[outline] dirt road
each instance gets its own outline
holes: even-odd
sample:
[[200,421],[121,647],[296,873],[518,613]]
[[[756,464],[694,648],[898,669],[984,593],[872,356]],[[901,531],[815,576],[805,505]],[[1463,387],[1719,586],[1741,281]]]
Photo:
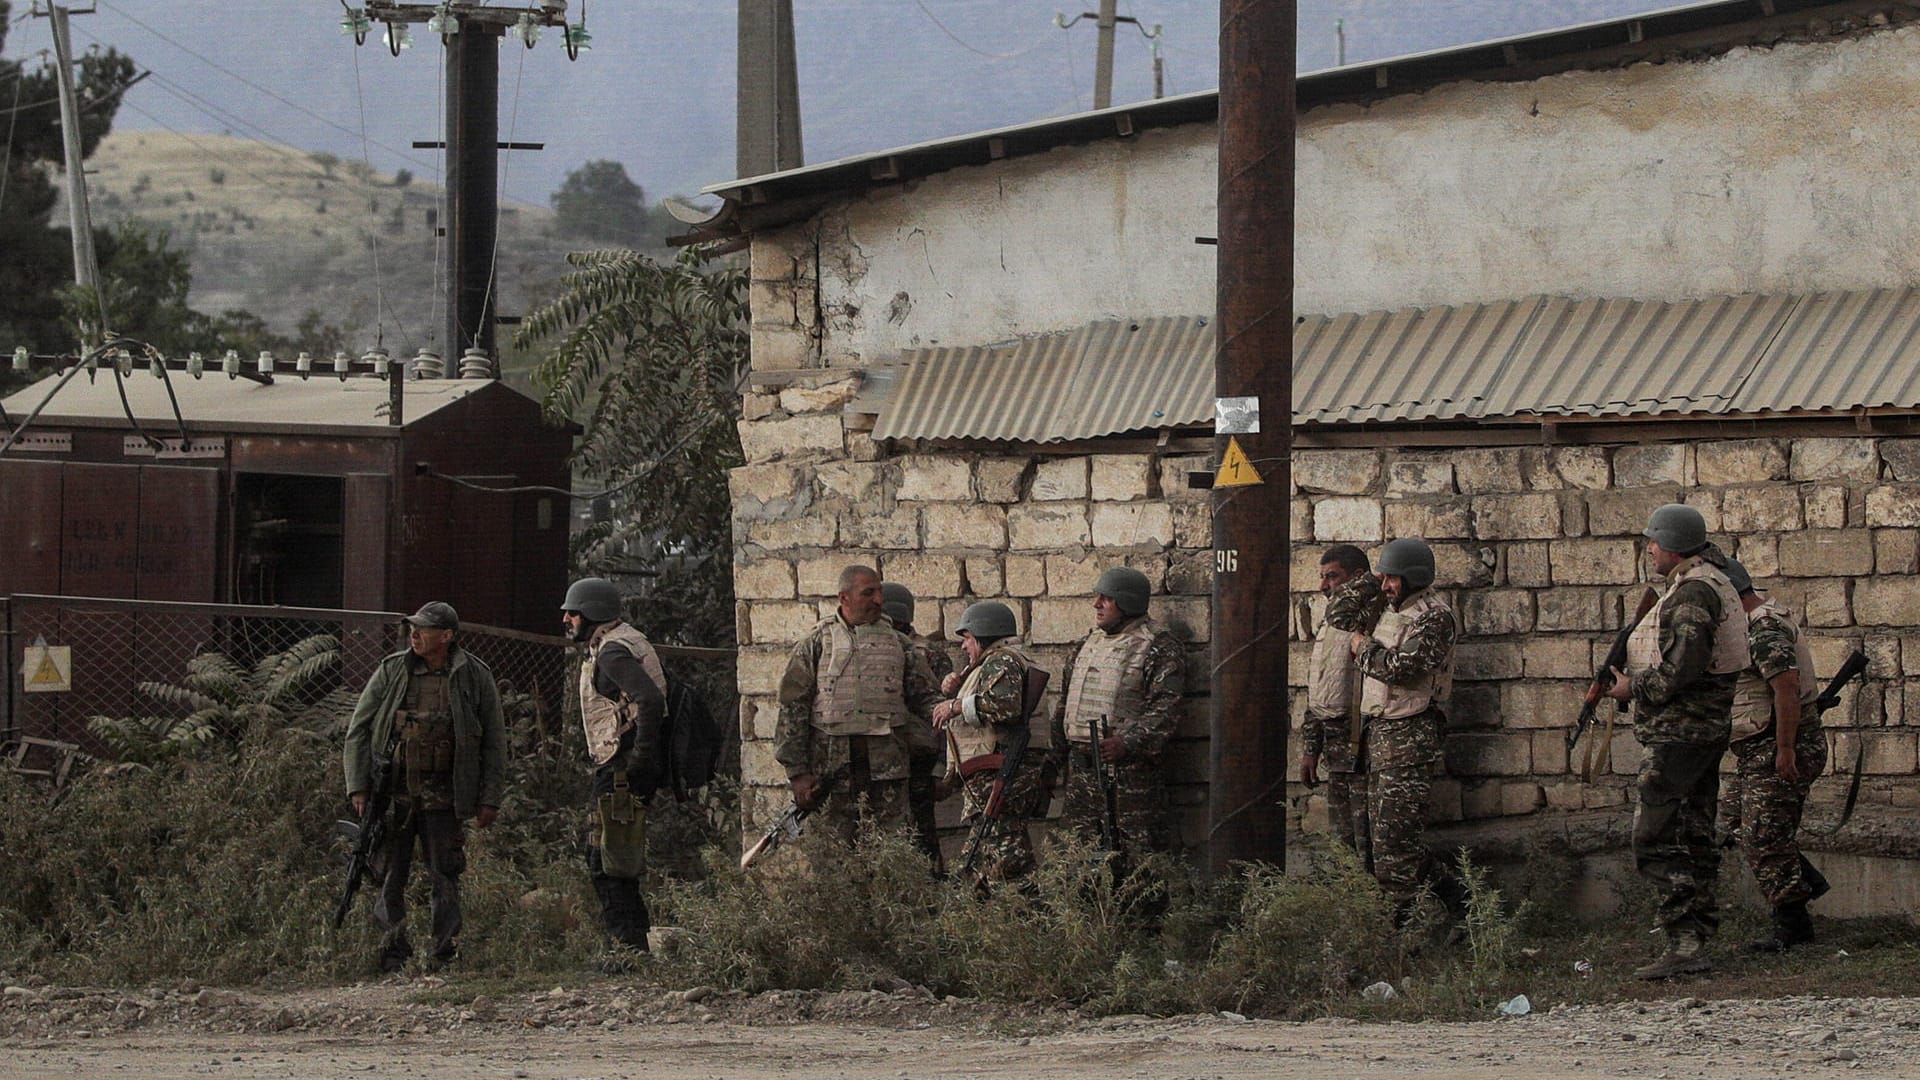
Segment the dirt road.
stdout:
[[0,1076],[20,1079],[123,1076],[172,1080],[191,1077],[580,1078],[936,1077],[1031,1078],[1073,1077],[1298,1078],[1352,1075],[1386,1079],[1475,1080],[1482,1078],[1705,1080],[1817,1076],[1920,1077],[1920,999],[1794,999],[1771,1001],[1678,1001],[1574,1007],[1475,1023],[1246,1022],[1227,1014],[1159,1019],[1120,1017],[1091,1020],[1048,1009],[991,1009],[962,1002],[934,1002],[920,992],[741,996],[697,991],[682,994],[598,985],[435,1004],[419,1002],[464,996],[429,979],[287,995],[187,989],[139,993],[11,986],[0,1004]]

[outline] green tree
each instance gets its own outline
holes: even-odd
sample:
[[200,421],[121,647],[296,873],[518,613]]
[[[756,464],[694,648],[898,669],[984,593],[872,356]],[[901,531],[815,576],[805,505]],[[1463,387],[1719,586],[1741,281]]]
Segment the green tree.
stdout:
[[[0,107],[9,111],[0,115],[0,139],[8,140],[0,154],[7,162],[0,208],[0,329],[0,348],[24,345],[36,352],[64,351],[73,347],[75,330],[64,318],[62,289],[72,281],[71,247],[67,229],[51,225],[57,198],[54,175],[63,155],[55,73],[49,68],[29,71],[20,61],[0,58]],[[134,73],[133,60],[112,49],[84,55],[77,64],[77,91],[82,104],[80,131],[83,155],[91,155],[110,129],[124,88]],[[13,23],[10,0],[0,0],[0,51],[4,51],[7,30]]]
[[575,454],[575,466],[612,490],[613,518],[584,532],[575,542],[575,566],[584,573],[658,573],[638,623],[660,639],[705,644],[733,639],[732,546],[728,471],[743,462],[736,424],[748,357],[746,275],[738,266],[709,266],[690,249],[668,264],[629,250],[571,253],[560,297],[532,313],[514,339],[517,346],[547,345],[534,377],[550,420],[580,422],[585,430]]
[[557,216],[557,230],[561,236],[603,242],[612,242],[635,248],[657,247],[666,231],[659,215],[649,210],[642,186],[630,179],[622,163],[595,159],[570,172],[549,200]]

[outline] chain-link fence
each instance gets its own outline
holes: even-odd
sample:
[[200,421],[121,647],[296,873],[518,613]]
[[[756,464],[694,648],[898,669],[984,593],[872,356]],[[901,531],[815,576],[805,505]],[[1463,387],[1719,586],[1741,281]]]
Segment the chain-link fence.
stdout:
[[[178,717],[195,709],[188,689],[189,660],[216,652],[248,671],[319,636],[333,659],[317,661],[302,679],[301,696],[314,701],[337,689],[358,692],[382,656],[406,646],[397,613],[199,604],[15,594],[0,599],[0,641],[5,643],[5,683],[0,695],[0,743],[26,737],[74,743],[93,754],[103,750],[89,728],[90,718]],[[515,745],[524,753],[552,752],[564,746],[577,724],[578,649],[564,638],[467,623],[460,630],[460,644],[489,665],[498,684]],[[733,649],[658,646],[671,674],[698,685],[721,725],[737,738]]]

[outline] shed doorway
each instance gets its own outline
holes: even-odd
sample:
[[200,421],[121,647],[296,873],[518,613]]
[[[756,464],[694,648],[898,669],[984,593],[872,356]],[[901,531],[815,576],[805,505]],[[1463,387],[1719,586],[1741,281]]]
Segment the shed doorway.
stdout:
[[240,473],[235,476],[234,515],[234,595],[240,604],[332,608],[344,607],[344,480],[338,477]]

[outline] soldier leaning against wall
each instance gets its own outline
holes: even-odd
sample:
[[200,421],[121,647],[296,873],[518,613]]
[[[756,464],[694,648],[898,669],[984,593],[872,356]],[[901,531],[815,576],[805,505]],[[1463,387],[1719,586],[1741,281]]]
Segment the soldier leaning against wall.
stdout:
[[1325,550],[1320,565],[1320,585],[1328,603],[1311,657],[1307,696],[1307,712],[1302,728],[1301,780],[1308,785],[1318,784],[1321,766],[1325,768],[1329,824],[1335,835],[1357,854],[1369,872],[1373,872],[1367,799],[1367,767],[1362,752],[1359,673],[1348,645],[1351,633],[1371,633],[1387,601],[1363,551],[1353,545],[1336,545]]

